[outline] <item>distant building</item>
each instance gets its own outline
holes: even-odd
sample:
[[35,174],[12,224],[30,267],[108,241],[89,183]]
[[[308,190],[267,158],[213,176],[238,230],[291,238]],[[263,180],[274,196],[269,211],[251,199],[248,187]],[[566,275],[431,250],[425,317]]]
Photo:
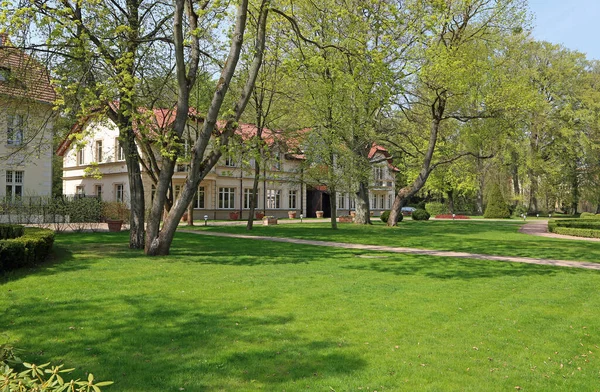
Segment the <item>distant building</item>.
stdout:
[[[94,196],[106,201],[121,201],[129,204],[127,168],[118,137],[119,133],[117,126],[104,115],[96,115],[86,119],[74,127],[70,134],[58,148],[57,154],[63,156],[63,194],[68,195]],[[315,192],[320,192],[320,200],[328,204],[329,197],[323,190],[309,189],[303,181],[301,168],[304,155],[292,150],[272,131],[265,128],[263,137],[269,148],[269,158],[260,163],[261,174],[259,183],[257,212],[282,218],[288,216],[288,211],[294,211],[307,217],[315,216],[315,211],[324,208],[323,204],[315,204]],[[211,219],[227,219],[236,214],[240,218],[247,218],[252,192],[255,160],[252,154],[241,148],[231,155],[225,154],[200,184],[193,203],[194,219],[202,219],[206,215]],[[374,179],[372,197],[372,204],[377,216],[383,210],[390,208],[394,193],[394,177],[389,164],[385,159],[385,149],[373,148],[370,157],[378,161],[374,166]],[[189,168],[184,157],[176,167],[172,182],[172,188],[176,198],[182,188]],[[155,186],[147,166],[141,165],[146,204],[148,208],[154,195]],[[165,109],[155,109],[152,115],[156,129],[166,129],[173,118],[173,113]],[[236,132],[237,144],[241,146],[257,133],[256,126],[241,123]],[[341,214],[348,214],[354,207],[354,196],[346,193],[339,195],[338,208]],[[190,115],[185,135],[193,134],[202,127],[202,119]],[[141,158],[147,162],[148,155],[138,146]],[[75,141],[74,134],[83,135]],[[189,150],[186,142],[183,150]]]
[[55,99],[55,93],[50,83],[48,71],[37,61],[11,45],[6,36],[0,34],[0,201],[12,202],[32,197],[50,196],[52,188],[52,159],[53,103]]

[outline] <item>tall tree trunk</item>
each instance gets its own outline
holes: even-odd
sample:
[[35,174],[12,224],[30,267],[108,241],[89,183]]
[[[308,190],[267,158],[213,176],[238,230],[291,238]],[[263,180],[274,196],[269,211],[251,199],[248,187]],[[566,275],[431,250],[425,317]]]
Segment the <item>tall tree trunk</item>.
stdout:
[[398,219],[401,212],[401,208],[407,204],[409,199],[417,193],[425,184],[428,178],[435,166],[431,166],[441,123],[445,109],[446,100],[445,93],[441,92],[432,106],[432,121],[430,131],[430,137],[427,149],[424,156],[420,172],[418,176],[411,185],[401,188],[395,197],[387,224],[389,226],[393,226],[397,225]]
[[538,190],[538,178],[535,172],[531,169],[529,169],[528,172],[530,183],[529,191],[530,195],[529,202],[528,211],[532,213],[537,213],[539,209],[537,196]]
[[253,230],[253,224],[255,213],[258,203],[258,190],[260,175],[260,168],[259,159],[255,160],[254,177],[252,191],[252,197],[250,203],[250,208],[249,215],[246,228],[248,230]]
[[448,197],[448,205],[450,213],[453,214],[455,213],[454,204],[454,191],[455,190],[451,189],[446,192]]
[[[229,55],[222,72],[204,123],[201,135],[196,141],[192,150],[191,167],[181,193],[166,218],[160,230],[155,220],[155,210],[161,207],[154,203],[151,214],[152,228],[147,228],[146,255],[168,255],[178,222],[187,206],[190,202],[200,182],[210,171],[222,156],[221,149],[212,150],[205,158],[205,153],[215,126],[221,107],[239,60],[243,39],[248,8],[248,0],[242,0],[238,7],[236,23]],[[229,115],[219,137],[219,143],[225,147],[234,133],[235,127],[246,107],[262,62],[265,44],[265,32],[270,0],[263,0],[258,21],[258,32],[254,49],[254,56],[245,85],[231,115]],[[188,117],[189,101],[189,94],[194,78],[186,76],[186,64],[184,58],[183,27],[183,10],[187,3],[183,0],[176,0],[175,25],[175,53],[179,95],[173,128],[180,137],[182,133]],[[197,41],[192,50],[193,63],[189,73],[195,76],[199,61],[199,49]],[[167,160],[168,168],[172,176],[174,160]],[[157,193],[165,191],[160,180]],[[197,27],[197,23],[189,24],[192,31]],[[191,16],[190,21],[195,22]],[[162,199],[156,199],[159,203]]]
[[187,225],[190,226],[194,226],[194,216],[193,218],[194,209],[193,202],[188,205],[187,214]]
[[369,195],[368,184],[364,181],[359,182],[359,188],[356,194],[356,198],[355,200],[356,204],[354,222],[358,224],[371,224],[370,215]]
[[335,189],[330,187],[329,191],[330,199],[331,228],[336,231],[338,227],[337,220],[337,192]]

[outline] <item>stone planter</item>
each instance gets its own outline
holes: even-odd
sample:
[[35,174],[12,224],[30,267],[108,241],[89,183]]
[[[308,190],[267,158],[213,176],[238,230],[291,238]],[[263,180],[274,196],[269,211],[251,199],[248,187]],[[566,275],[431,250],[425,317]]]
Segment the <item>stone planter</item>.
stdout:
[[351,217],[355,217],[356,215],[356,211],[351,211],[350,214]]
[[324,216],[324,212],[322,211],[316,211],[316,218],[323,218]]
[[229,219],[232,220],[238,220],[239,218],[239,213],[237,212],[230,212],[229,215]]
[[109,232],[120,232],[122,228],[123,220],[113,219],[107,219],[106,221],[107,223]]
[[291,219],[295,219],[297,215],[297,212],[295,211],[288,211],[288,218]]
[[353,223],[353,217],[349,215],[344,215],[346,216],[341,216],[338,218],[338,222],[341,223]]
[[259,220],[263,219],[264,215],[264,213],[262,212],[256,212],[255,215],[256,219]]
[[278,222],[277,218],[273,217],[263,217],[263,225],[266,226],[273,225],[277,225],[278,223]]

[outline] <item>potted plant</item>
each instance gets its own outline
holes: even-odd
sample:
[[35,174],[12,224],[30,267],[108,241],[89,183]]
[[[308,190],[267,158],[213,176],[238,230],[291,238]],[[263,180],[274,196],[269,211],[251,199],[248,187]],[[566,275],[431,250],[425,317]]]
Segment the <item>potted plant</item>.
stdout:
[[338,222],[343,223],[352,223],[353,221],[353,217],[350,215],[340,215],[338,218]]
[[264,212],[256,212],[255,215],[257,220],[261,220],[265,216]]
[[288,218],[291,219],[295,219],[297,215],[297,212],[295,211],[288,211]]
[[316,211],[316,217],[319,218],[323,218],[324,216],[324,212],[322,211]]
[[121,202],[104,202],[102,211],[104,219],[107,223],[109,232],[117,232],[121,231],[123,223],[128,218],[129,214],[129,210],[125,204]]
[[238,220],[239,218],[239,212],[237,211],[233,211],[229,213],[229,216],[230,220]]
[[263,225],[266,226],[273,225],[277,225],[278,223],[277,218],[273,216],[264,216],[263,219]]

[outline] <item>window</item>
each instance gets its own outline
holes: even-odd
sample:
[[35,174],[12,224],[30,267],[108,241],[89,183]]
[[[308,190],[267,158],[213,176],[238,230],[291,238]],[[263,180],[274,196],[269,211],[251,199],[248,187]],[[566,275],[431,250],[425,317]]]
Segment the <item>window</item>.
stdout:
[[95,144],[95,158],[96,162],[102,162],[103,160],[103,142],[102,140],[98,140]]
[[[251,188],[246,188],[245,190],[244,188],[243,208],[245,209],[249,209],[250,207],[251,202],[253,193]],[[257,202],[254,207],[256,208],[258,207]],[[257,195],[258,197],[258,193],[257,191]]]
[[296,209],[297,207],[297,197],[298,191],[296,190],[290,190],[288,196],[288,205],[290,209]]
[[85,159],[84,148],[77,150],[77,164],[80,165],[84,165],[85,163]]
[[194,208],[203,209],[205,208],[205,188],[204,186],[200,186],[195,196],[194,204]]
[[382,180],[384,177],[384,167],[380,166],[376,166],[374,170],[375,170],[375,179],[378,180]]
[[85,196],[85,189],[83,185],[78,185],[80,186],[76,186],[76,195],[77,197],[81,197]]
[[115,201],[120,202],[124,202],[124,188],[123,184],[116,184],[115,187]]
[[338,203],[337,208],[340,209],[345,209],[346,207],[346,195],[342,193],[341,193],[339,194],[338,195]]
[[233,209],[235,206],[235,188],[219,188],[219,208],[224,209]]
[[190,165],[186,164],[178,164],[177,163],[175,172],[189,172]]
[[267,207],[265,208],[272,209],[279,209],[280,207],[280,198],[281,192],[282,191],[278,190],[269,189],[268,191],[267,189]]
[[102,199],[102,192],[103,188],[102,185],[95,185],[95,193],[97,198],[101,201]]
[[386,195],[383,194],[379,195],[379,207],[380,209],[384,209],[385,207],[385,196]]
[[123,148],[122,144],[117,137],[115,140],[115,149],[116,153],[115,155],[116,161],[121,161],[125,160],[125,157]]
[[350,209],[354,210],[356,207],[356,202],[355,198],[351,195],[350,194],[349,201],[349,209]]
[[392,194],[388,195],[388,204],[387,209],[391,209],[392,205],[392,195],[390,195]]
[[236,164],[234,158],[231,156],[227,156],[225,159],[225,166],[232,167],[236,167]]
[[23,137],[24,119],[22,115],[8,115],[7,140],[7,144],[15,146],[21,145],[23,142]]
[[175,185],[174,194],[174,200],[176,200],[179,196],[181,192],[181,185]]
[[23,195],[23,189],[24,171],[11,171],[7,170],[5,174],[6,178],[6,198],[9,200],[13,200],[20,199]]

